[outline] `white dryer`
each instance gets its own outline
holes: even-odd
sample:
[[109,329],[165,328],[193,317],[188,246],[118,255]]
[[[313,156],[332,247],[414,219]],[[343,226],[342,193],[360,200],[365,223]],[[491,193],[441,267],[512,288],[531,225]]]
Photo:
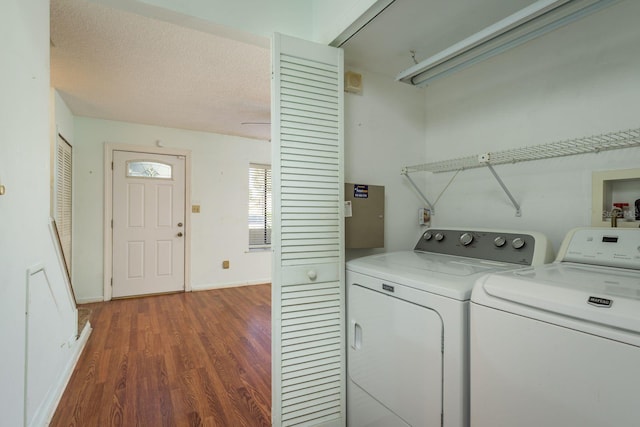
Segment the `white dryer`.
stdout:
[[467,427],[469,418],[468,379],[468,306],[473,284],[479,277],[493,271],[510,270],[552,261],[550,243],[540,233],[479,230],[448,229],[428,229],[420,238],[413,251],[389,252],[348,261],[346,274],[347,288],[348,349],[347,414],[349,427],[417,427],[430,426]]
[[564,240],[556,262],[545,266],[491,274],[479,280],[472,293],[471,316],[471,427],[636,427],[640,425],[640,229],[582,228],[571,231]]

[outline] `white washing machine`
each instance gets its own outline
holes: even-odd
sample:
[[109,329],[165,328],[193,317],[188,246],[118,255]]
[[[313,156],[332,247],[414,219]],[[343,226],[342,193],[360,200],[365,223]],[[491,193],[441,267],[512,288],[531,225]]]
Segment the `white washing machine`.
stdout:
[[550,243],[540,233],[450,229],[428,229],[422,236],[413,251],[392,252],[348,261],[346,274],[348,334],[347,352],[348,374],[347,414],[349,427],[417,427],[430,426],[467,427],[469,418],[468,377],[468,306],[473,284],[479,277],[492,271],[509,270],[552,261]]
[[471,427],[640,427],[640,229],[583,228],[571,231],[566,237],[554,264],[510,272],[491,274],[479,280],[472,293],[471,314]]

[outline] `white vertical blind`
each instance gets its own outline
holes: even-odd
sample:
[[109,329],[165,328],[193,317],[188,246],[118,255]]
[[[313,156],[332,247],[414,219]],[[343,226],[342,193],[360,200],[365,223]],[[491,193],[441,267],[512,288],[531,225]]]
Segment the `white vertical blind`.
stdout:
[[248,224],[249,228],[249,248],[253,248],[268,247],[271,243],[272,215],[272,198],[271,167],[268,165],[251,164],[249,168],[249,220]]
[[56,224],[67,269],[70,275],[71,271],[72,224],[72,148],[70,144],[60,136],[58,136],[56,147],[55,195],[55,201],[54,212]]
[[272,122],[274,225],[272,244],[273,252],[273,373],[273,426],[345,426],[344,276],[343,211],[343,55],[341,50],[275,34],[273,46]]

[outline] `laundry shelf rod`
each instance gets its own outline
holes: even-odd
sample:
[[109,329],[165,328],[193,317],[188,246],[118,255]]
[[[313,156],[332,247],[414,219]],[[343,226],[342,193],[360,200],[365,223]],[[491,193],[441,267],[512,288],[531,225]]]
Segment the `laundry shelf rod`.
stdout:
[[565,140],[544,144],[482,154],[404,167],[400,173],[406,176],[411,184],[418,192],[432,210],[434,208],[410,178],[408,174],[418,172],[426,172],[439,173],[469,169],[487,166],[507,195],[516,209],[516,216],[520,216],[520,207],[511,194],[492,166],[503,164],[514,163],[598,152],[635,147],[640,147],[640,128],[604,134]]
[[398,74],[396,80],[418,86],[423,86],[462,70],[480,62],[507,51],[527,42],[585,17],[620,1],[621,0],[539,0],[447,48]]
[[484,154],[409,166],[403,167],[403,174],[423,171],[437,173],[481,167],[486,166],[487,161],[493,165],[522,162],[597,152],[634,147],[640,146],[640,128],[593,136],[560,141],[544,144],[488,153],[488,160]]

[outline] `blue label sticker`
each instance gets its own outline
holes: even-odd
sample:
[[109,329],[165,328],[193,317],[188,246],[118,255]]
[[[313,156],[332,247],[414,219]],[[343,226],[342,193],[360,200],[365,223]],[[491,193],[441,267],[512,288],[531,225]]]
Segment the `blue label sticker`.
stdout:
[[354,197],[357,198],[368,198],[368,185],[361,185],[355,184],[354,187]]

